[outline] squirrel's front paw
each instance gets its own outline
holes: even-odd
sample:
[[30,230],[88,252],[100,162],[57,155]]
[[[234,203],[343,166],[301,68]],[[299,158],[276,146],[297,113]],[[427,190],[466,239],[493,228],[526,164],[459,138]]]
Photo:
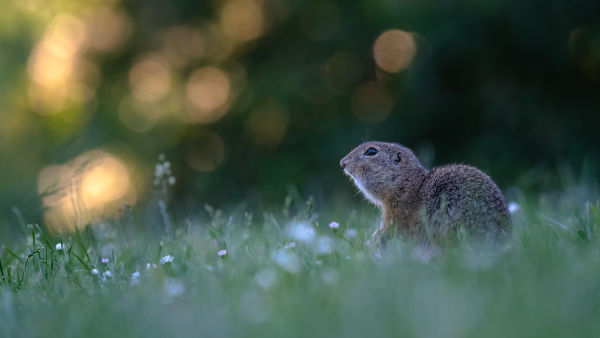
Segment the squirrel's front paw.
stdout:
[[388,237],[384,231],[380,228],[378,228],[372,235],[370,239],[366,242],[367,246],[374,248],[385,247]]

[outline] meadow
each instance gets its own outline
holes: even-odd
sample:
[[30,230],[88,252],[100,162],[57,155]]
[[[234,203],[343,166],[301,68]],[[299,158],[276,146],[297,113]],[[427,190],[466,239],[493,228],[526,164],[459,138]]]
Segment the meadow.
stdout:
[[51,234],[38,225],[21,223],[23,234],[20,240],[2,244],[0,251],[0,337],[236,337],[593,337],[600,331],[600,278],[600,204],[597,200],[598,186],[595,182],[565,180],[558,185],[539,194],[521,194],[513,206],[513,236],[509,242],[497,249],[475,248],[468,243],[459,243],[434,254],[415,246],[406,238],[395,238],[384,251],[364,245],[377,221],[377,211],[356,196],[332,206],[316,204],[311,197],[289,196],[273,210],[258,210],[241,204],[226,210],[207,205],[195,214],[184,217],[165,216],[173,224],[151,232],[142,215],[145,209],[158,207],[150,205],[125,211],[118,217],[71,233]]
[[[600,25],[598,0],[552,0],[541,3],[518,0],[439,1],[372,1],[224,0],[218,1],[30,0],[1,2],[0,21],[0,337],[600,337],[600,136]],[[365,245],[378,223],[378,211],[357,193],[339,166],[339,160],[360,143],[369,139],[396,142],[410,147],[426,168],[455,162],[473,165],[492,176],[511,204],[513,224],[512,238],[498,247],[486,247],[464,239],[430,252],[403,236],[395,237],[384,250]]]

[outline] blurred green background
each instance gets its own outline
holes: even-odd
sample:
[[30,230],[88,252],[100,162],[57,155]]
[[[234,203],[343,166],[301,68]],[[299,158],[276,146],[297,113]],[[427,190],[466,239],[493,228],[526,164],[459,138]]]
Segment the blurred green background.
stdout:
[[[536,178],[564,163],[577,169],[587,163],[594,169],[600,145],[600,3],[596,0],[566,1],[511,1],[501,0],[453,1],[305,1],[295,0],[149,1],[5,0],[0,18],[0,234],[10,233],[18,219],[61,227],[71,221],[86,223],[118,211],[125,203],[136,205],[148,200],[157,189],[152,180],[169,187],[172,209],[183,214],[202,208],[203,204],[223,205],[244,202],[259,206],[279,203],[293,189],[327,203],[351,203],[354,189],[339,169],[339,159],[360,142],[371,139],[399,142],[413,148],[427,166],[460,161],[478,166],[495,178],[503,189],[514,185],[534,189]],[[171,167],[154,168],[162,153]]]

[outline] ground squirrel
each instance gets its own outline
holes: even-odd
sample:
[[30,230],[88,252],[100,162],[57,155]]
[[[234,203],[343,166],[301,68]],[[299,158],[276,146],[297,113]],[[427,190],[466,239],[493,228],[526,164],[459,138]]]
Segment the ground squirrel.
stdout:
[[490,177],[474,167],[460,164],[453,164],[426,170],[411,150],[399,144],[380,142],[365,142],[354,149],[340,161],[340,165],[368,200],[378,206],[382,214],[381,226],[374,232],[370,243],[384,243],[393,231],[408,234],[419,242],[435,244],[447,239],[463,235],[489,239],[505,238],[510,232],[510,215],[502,193]]

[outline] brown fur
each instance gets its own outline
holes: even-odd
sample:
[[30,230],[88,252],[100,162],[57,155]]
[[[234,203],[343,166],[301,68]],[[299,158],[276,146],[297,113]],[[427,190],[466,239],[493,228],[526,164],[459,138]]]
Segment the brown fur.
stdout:
[[[421,242],[430,243],[438,243],[449,238],[465,234],[471,237],[496,239],[506,237],[510,232],[510,216],[503,195],[490,177],[474,167],[458,164],[447,165],[428,170],[422,166],[411,150],[399,144],[380,142],[365,142],[357,147],[339,162],[346,174],[350,176],[366,198],[379,207],[382,213],[382,223],[373,235],[372,241],[386,241],[393,231],[407,234]],[[368,148],[375,148],[378,153],[373,156],[364,155]]]

